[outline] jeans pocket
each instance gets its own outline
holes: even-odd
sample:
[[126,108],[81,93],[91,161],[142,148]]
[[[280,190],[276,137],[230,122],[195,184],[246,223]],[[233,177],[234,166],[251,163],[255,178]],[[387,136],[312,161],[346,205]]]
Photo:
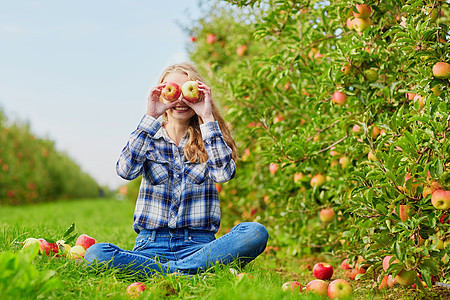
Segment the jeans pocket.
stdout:
[[138,237],[135,242],[135,243],[134,247],[132,251],[140,251],[146,248],[147,248],[148,245],[153,242],[151,238],[152,237],[148,237],[140,238]]
[[206,234],[208,235],[203,234],[199,235],[194,234],[190,234],[188,238],[187,243],[195,244],[199,245],[203,244],[207,244],[215,240],[215,237],[213,233],[210,234],[212,235]]

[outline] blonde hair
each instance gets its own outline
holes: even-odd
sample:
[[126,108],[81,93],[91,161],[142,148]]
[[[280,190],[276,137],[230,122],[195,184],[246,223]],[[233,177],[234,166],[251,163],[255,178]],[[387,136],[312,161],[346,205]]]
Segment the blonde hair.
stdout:
[[[184,149],[185,158],[191,162],[198,162],[203,163],[207,161],[208,157],[207,153],[205,149],[200,129],[200,125],[204,123],[201,117],[196,114],[190,119],[190,123],[188,129],[188,141]],[[175,64],[170,66],[165,69],[160,78],[159,83],[163,82],[166,76],[172,73],[179,73],[188,75],[189,80],[205,82],[205,81],[192,63],[181,63],[179,64]],[[232,157],[236,162],[237,156],[237,150],[236,145],[232,137],[229,129],[226,123],[214,102],[212,102],[212,113],[214,118],[217,122],[227,145],[232,149]],[[164,120],[167,121],[167,113],[163,113]]]

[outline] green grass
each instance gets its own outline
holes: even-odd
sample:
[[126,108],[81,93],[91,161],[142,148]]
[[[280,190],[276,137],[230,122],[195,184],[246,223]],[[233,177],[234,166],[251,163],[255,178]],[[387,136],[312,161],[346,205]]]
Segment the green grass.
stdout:
[[[229,270],[229,266],[216,266],[209,272],[191,277],[181,276],[155,276],[144,281],[148,288],[139,299],[316,299],[321,299],[312,295],[296,294],[281,291],[281,286],[285,281],[296,280],[304,285],[313,279],[310,269],[319,260],[331,261],[335,268],[335,278],[344,277],[343,273],[337,267],[339,263],[338,258],[320,256],[314,257],[300,257],[291,256],[281,250],[276,253],[266,252],[240,271],[252,275],[239,280]],[[0,255],[22,255],[20,242],[29,237],[58,238],[72,223],[76,223],[75,230],[79,234],[84,233],[96,238],[98,242],[111,242],[126,250],[133,247],[136,234],[131,227],[133,218],[133,204],[127,201],[118,201],[110,199],[87,199],[74,201],[49,203],[31,206],[1,207],[0,212],[1,235],[0,240]],[[38,255],[30,261],[23,259],[22,265],[9,263],[8,268],[16,268],[14,272],[25,269],[23,261],[36,270],[28,270],[34,276],[37,269],[45,280],[49,275],[48,287],[36,280],[26,279],[25,283],[32,286],[31,290],[16,288],[10,279],[5,279],[5,271],[0,276],[0,299],[32,299],[36,298],[55,299],[130,299],[125,293],[126,287],[137,279],[111,270],[100,272],[88,268],[84,265],[64,258],[52,258]],[[392,299],[396,298],[413,299],[418,295],[414,292],[401,287],[382,292],[374,291],[368,287],[373,284],[369,281],[352,282],[355,289],[354,299]],[[19,275],[13,274],[11,278],[17,279]]]

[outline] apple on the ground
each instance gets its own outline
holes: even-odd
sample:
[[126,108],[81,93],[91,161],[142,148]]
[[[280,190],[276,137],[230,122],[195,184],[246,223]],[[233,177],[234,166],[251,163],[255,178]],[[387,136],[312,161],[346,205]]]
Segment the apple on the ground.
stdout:
[[288,291],[288,290],[292,292],[301,292],[303,287],[302,287],[301,283],[300,283],[296,281],[287,281],[289,282],[285,282],[282,286],[282,290],[284,291]]
[[416,279],[417,275],[416,271],[412,270],[406,271],[408,270],[401,270],[395,277],[395,281],[400,284],[404,286],[409,286],[413,284]]
[[167,82],[163,88],[161,92],[162,97],[166,100],[171,102],[176,100],[180,97],[181,93],[182,92],[180,87],[178,84],[171,82]]
[[200,93],[198,89],[198,85],[196,81],[188,81],[184,83],[181,89],[183,95],[185,99],[189,101],[194,103],[200,100]]
[[328,295],[328,283],[323,280],[319,279],[317,279],[310,281],[306,286],[305,292],[306,290],[306,292],[315,294],[319,296],[324,296],[324,297]]
[[349,298],[351,297],[353,293],[353,289],[350,283],[347,281],[343,279],[336,279],[329,284],[328,289],[328,297],[331,299],[344,299]]
[[86,251],[81,245],[75,245],[67,251],[66,256],[67,258],[74,259],[80,259],[84,258]]
[[132,298],[136,298],[137,297],[146,289],[146,285],[140,282],[135,282],[131,284],[126,288],[126,294]]
[[24,241],[22,249],[29,247],[32,245],[37,244],[40,246],[41,242],[38,239],[34,238],[28,238]]
[[39,238],[41,239],[38,239],[40,243],[40,250],[39,252],[40,254],[53,255],[57,254],[59,251],[59,249],[56,243],[50,243],[45,240],[45,239]]
[[77,239],[75,245],[77,245],[81,246],[86,250],[91,246],[96,243],[96,240],[93,238],[85,234],[81,234]]
[[313,270],[313,274],[315,278],[324,280],[328,280],[332,277],[333,273],[333,268],[330,264],[326,263],[318,263],[314,265]]
[[350,278],[353,280],[355,280],[358,274],[365,274],[366,272],[366,270],[362,267],[358,268],[354,268],[353,270],[351,270],[350,274]]
[[348,258],[347,258],[343,260],[340,265],[341,269],[345,271],[345,270],[349,270],[353,268],[349,265],[351,264],[348,264]]

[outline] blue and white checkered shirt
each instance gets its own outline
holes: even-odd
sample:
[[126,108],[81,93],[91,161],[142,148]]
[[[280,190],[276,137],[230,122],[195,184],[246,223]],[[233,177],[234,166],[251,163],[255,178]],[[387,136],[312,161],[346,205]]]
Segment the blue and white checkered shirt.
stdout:
[[133,229],[138,233],[143,229],[155,229],[164,227],[175,228],[188,228],[206,230],[217,232],[220,225],[220,207],[215,182],[221,183],[231,180],[235,175],[236,167],[232,157],[232,150],[225,142],[217,122],[210,122],[200,125],[200,128],[206,151],[209,157],[206,163],[191,163],[185,159],[183,149],[188,140],[185,135],[178,146],[171,140],[161,122],[150,116],[144,115],[136,130],[132,133],[127,144],[124,148],[117,163],[116,168],[118,175],[125,179],[131,180],[143,174],[135,209]]

